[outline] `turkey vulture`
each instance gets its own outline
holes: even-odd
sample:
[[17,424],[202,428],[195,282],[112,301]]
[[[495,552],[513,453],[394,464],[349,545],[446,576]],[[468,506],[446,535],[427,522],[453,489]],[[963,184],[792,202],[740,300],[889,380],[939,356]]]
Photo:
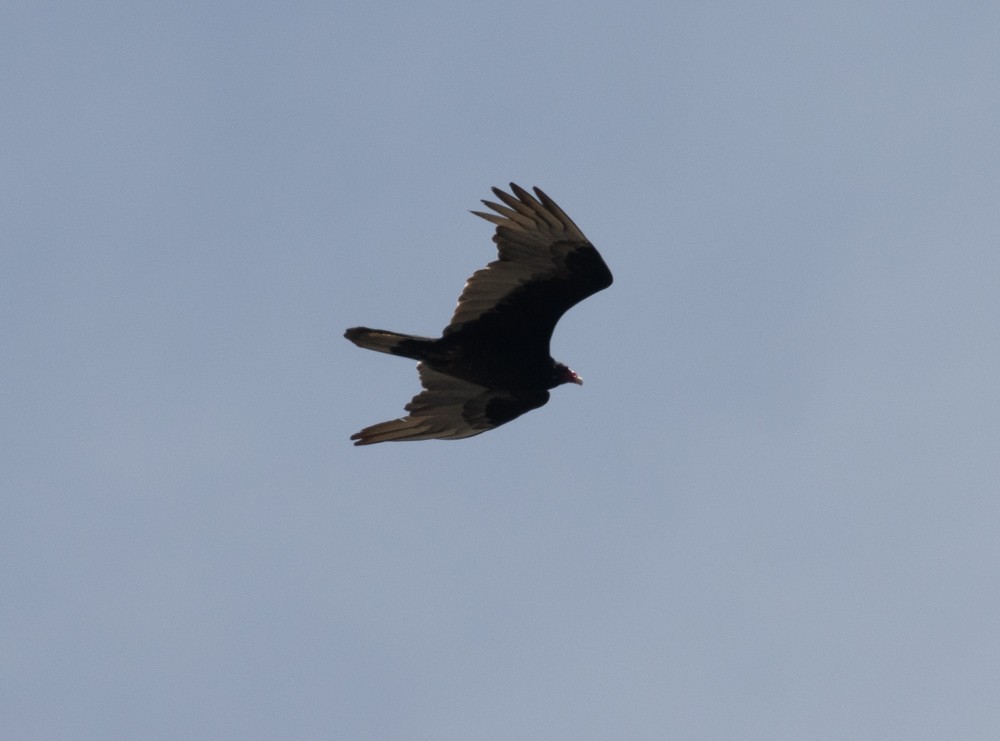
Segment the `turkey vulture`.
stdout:
[[612,284],[612,275],[596,249],[557,204],[536,186],[534,196],[511,182],[512,195],[497,188],[491,190],[504,205],[488,201],[481,202],[495,213],[472,212],[496,225],[494,238],[500,258],[475,272],[465,284],[452,319],[438,340],[361,327],[347,329],[345,337],[360,347],[418,360],[418,371],[423,389],[405,407],[406,417],[370,426],[351,436],[357,446],[388,441],[465,438],[490,430],[548,402],[550,389],[564,383],[583,384],[578,374],[550,357],[549,342],[556,323],[566,311],[580,301]]

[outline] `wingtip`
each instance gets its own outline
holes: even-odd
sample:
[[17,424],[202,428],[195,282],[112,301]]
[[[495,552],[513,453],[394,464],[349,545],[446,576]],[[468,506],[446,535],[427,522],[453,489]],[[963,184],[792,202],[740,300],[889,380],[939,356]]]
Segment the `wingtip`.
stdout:
[[364,434],[365,431],[361,431],[351,435],[349,439],[354,441],[354,446],[364,446],[372,444],[377,441],[371,439]]
[[522,200],[526,197],[528,198],[532,198],[531,194],[525,189],[512,181],[509,185],[511,190],[518,198]]

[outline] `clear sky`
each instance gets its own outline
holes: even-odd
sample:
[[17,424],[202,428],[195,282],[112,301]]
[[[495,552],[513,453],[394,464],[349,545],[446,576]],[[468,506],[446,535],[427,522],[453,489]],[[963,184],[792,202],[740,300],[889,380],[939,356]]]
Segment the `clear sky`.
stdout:
[[[487,739],[1000,739],[1000,5],[994,2],[212,2],[13,2],[0,9],[1,420],[0,735],[10,739]],[[555,391],[547,407],[472,440],[351,446],[350,433],[398,415],[419,386],[412,362],[357,349],[341,336],[353,324],[431,335],[445,326],[466,277],[494,257],[490,225],[468,214],[495,184],[541,185],[599,246],[616,284],[572,310],[557,329],[552,353],[587,380]]]

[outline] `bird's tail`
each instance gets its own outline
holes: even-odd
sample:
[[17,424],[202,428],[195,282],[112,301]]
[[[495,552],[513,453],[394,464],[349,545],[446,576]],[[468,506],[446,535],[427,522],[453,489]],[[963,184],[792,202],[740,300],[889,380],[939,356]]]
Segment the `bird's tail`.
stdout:
[[378,330],[362,327],[347,329],[344,336],[359,347],[418,360],[422,360],[426,358],[429,351],[436,341],[432,339],[382,330]]

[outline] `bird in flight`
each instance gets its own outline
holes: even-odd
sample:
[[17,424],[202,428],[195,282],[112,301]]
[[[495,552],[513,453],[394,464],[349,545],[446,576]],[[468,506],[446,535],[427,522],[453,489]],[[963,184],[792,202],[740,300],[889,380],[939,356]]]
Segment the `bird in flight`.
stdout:
[[549,340],[559,319],[570,307],[612,284],[612,275],[595,247],[557,204],[536,186],[533,194],[511,182],[511,194],[496,188],[491,189],[501,203],[482,201],[492,212],[472,212],[497,226],[494,236],[499,258],[473,274],[466,283],[450,322],[437,339],[359,327],[346,330],[345,337],[360,347],[418,360],[417,368],[423,389],[405,406],[408,416],[367,427],[351,436],[357,446],[390,441],[466,438],[488,431],[546,403],[553,388],[565,383],[583,384],[578,374],[550,357]]

